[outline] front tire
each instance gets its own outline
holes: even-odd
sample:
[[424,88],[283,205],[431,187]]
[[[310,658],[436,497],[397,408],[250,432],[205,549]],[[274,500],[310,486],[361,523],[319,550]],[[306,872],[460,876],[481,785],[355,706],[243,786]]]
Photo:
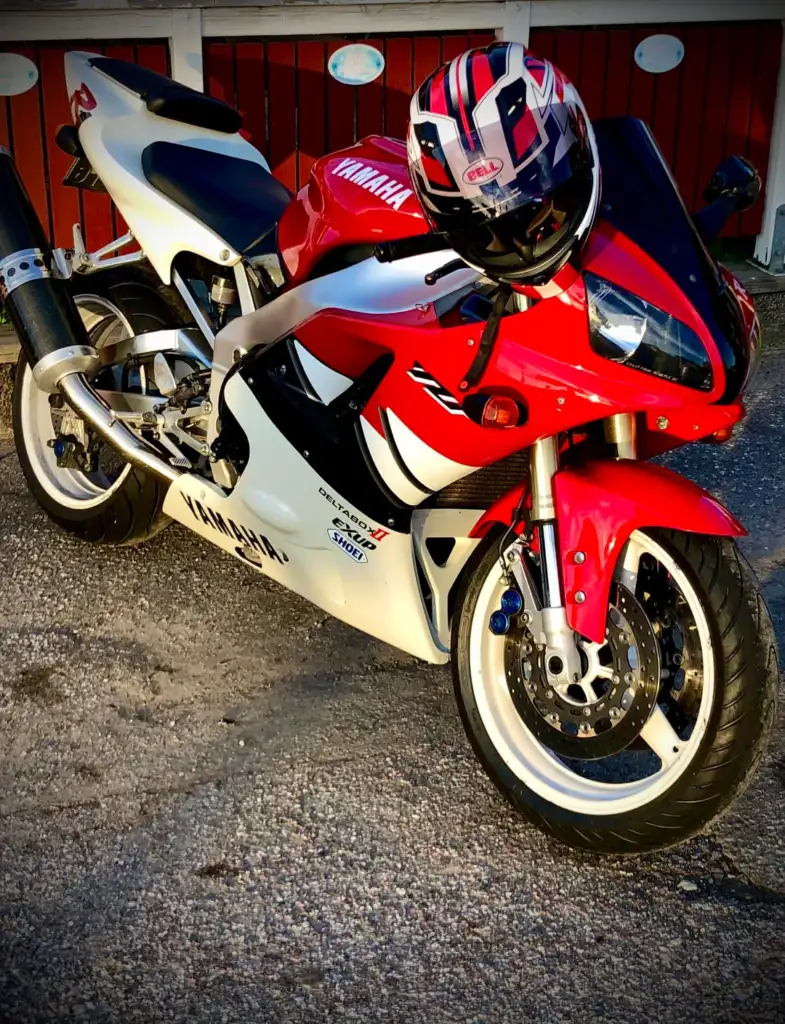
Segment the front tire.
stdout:
[[[632,586],[637,600],[650,617],[660,650],[663,680],[657,701],[638,739],[615,756],[585,762],[555,754],[543,741],[543,731],[525,720],[509,683],[510,639],[491,635],[487,621],[503,590],[498,537],[481,550],[459,600],[453,634],[453,660],[455,692],[464,726],[477,756],[500,790],[531,823],[568,845],[607,854],[634,854],[671,847],[708,828],[745,788],[759,760],[774,719],[779,678],[776,647],[769,615],[753,572],[732,541],[672,531],[635,532],[620,558],[619,571],[634,549],[641,567]],[[662,602],[651,597],[658,579],[678,588],[682,596],[661,613]]]
[[[167,487],[162,481],[127,463],[107,444],[102,445],[97,471],[86,473],[77,468],[61,468],[49,443],[57,433],[48,396],[38,389],[26,358],[22,352],[16,366],[12,409],[14,437],[20,464],[31,492],[49,517],[62,529],[88,542],[115,545],[131,545],[150,539],[170,523],[162,510]],[[144,281],[103,272],[87,278],[74,277],[75,301],[92,342],[97,348],[136,334],[177,326],[180,319],[156,289]]]

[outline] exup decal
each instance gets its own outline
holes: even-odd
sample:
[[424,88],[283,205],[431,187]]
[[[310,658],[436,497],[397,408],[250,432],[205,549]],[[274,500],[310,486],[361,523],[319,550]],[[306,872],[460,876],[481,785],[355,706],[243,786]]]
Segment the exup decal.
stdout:
[[334,544],[350,557],[357,562],[363,563],[367,563],[367,557],[364,551],[360,548],[342,532],[337,529],[329,529],[328,535]]
[[496,178],[501,172],[504,166],[503,161],[497,158],[484,158],[473,163],[465,170],[462,177],[464,182],[468,184],[481,184]]
[[[344,506],[320,486],[319,493],[323,497],[330,503],[345,517],[355,524],[359,526],[362,531],[366,532],[370,538],[378,543],[388,536],[390,531],[375,527],[369,524],[354,514],[351,509]],[[337,520],[333,520],[334,525],[337,525]]]
[[187,495],[182,495],[189,509],[196,520],[227,537],[232,538],[238,543],[235,554],[257,567],[264,565],[264,559],[268,558],[283,564],[290,560],[283,551],[277,551],[268,538],[251,530],[228,517],[224,516]]
[[466,416],[458,400],[445,388],[441,385],[416,362],[411,370],[407,371],[407,375],[418,384],[422,386],[425,392],[452,415]]
[[331,76],[339,82],[352,86],[360,86],[374,81],[383,72],[385,65],[385,60],[381,52],[374,47],[363,43],[347,44],[339,49],[328,59],[328,70]]
[[379,172],[376,168],[350,158],[344,158],[330,173],[353,182],[376,196],[395,209],[399,209],[406,199],[413,194],[412,190],[399,181]]
[[22,94],[33,88],[38,80],[39,75],[38,69],[32,61],[23,55],[15,53],[0,53],[0,96],[14,96]]

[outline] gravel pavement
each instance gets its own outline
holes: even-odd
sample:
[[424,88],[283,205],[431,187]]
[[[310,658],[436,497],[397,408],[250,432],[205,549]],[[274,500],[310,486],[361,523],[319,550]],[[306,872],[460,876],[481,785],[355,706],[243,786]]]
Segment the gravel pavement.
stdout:
[[[28,494],[12,447],[0,446],[0,1022],[307,1022],[334,1019],[394,1022],[750,1022],[785,1020],[785,749],[780,730],[752,787],[714,832],[674,851],[638,860],[601,860],[559,847],[520,820],[501,800],[473,758],[454,707],[449,671],[423,665],[344,626],[175,525],[145,547],[117,550],[90,549],[55,529]],[[671,462],[717,493],[751,528],[744,547],[759,573],[785,651],[785,429],[781,414],[785,358],[785,333],[769,347],[742,437],[725,447],[696,446]]]

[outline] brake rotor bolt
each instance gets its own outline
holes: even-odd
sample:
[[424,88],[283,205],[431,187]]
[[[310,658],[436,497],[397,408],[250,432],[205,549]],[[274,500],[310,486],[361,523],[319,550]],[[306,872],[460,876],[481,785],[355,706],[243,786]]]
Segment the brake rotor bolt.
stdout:
[[588,723],[580,723],[579,727],[579,731],[584,734],[587,734],[589,731],[589,727]]
[[621,715],[620,709],[614,707],[610,709],[609,714],[610,718],[614,721],[618,720]]
[[620,678],[617,674],[613,674],[612,679],[613,684],[617,684],[620,682]]
[[583,708],[583,715],[587,717],[591,715],[591,708],[587,706]]
[[560,721],[558,715],[554,713],[550,713],[552,714],[547,715],[547,721],[554,725],[559,725]]
[[548,700],[552,699],[554,695],[553,690],[549,689],[548,688],[545,695]]
[[531,613],[525,610],[522,617],[523,624],[527,626],[531,624],[532,618]]
[[635,682],[635,678],[632,672],[627,672],[624,677],[625,682],[630,686]]

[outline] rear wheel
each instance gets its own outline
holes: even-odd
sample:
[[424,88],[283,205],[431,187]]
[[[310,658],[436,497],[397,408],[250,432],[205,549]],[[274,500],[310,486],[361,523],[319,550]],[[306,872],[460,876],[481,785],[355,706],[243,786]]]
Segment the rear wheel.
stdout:
[[561,691],[549,684],[521,615],[505,637],[493,636],[488,625],[507,584],[501,572],[498,539],[487,546],[462,593],[454,631],[455,690],[463,721],[475,751],[498,788],[532,823],[570,845],[607,853],[635,853],[669,847],[709,827],[745,786],[761,754],[774,714],[779,677],[773,629],[755,577],[733,542],[671,531],[636,531],[624,549],[615,574],[604,644],[580,640],[583,678]]
[[[50,396],[37,388],[29,365],[23,353],[17,364],[13,400],[13,426],[17,452],[27,483],[42,508],[62,528],[86,541],[119,545],[138,543],[155,535],[170,522],[162,510],[167,485],[124,461],[117,451],[93,435],[59,395]],[[92,343],[98,349],[137,334],[177,326],[178,318],[155,289],[140,281],[119,279],[107,273],[84,279],[74,278],[77,290],[74,297]],[[57,440],[73,447],[64,461],[52,445]]]

